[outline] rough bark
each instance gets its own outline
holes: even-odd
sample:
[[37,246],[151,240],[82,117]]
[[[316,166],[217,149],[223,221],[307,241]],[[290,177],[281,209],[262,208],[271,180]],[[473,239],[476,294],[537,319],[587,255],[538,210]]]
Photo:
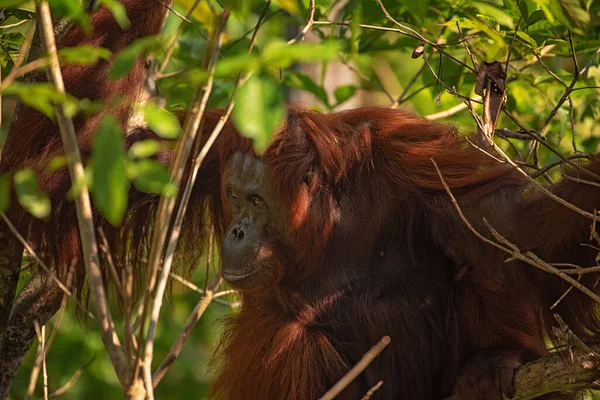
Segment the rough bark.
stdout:
[[0,400],[6,398],[18,369],[27,351],[36,337],[35,326],[36,321],[41,325],[45,325],[48,321],[60,307],[63,294],[54,281],[45,274],[38,273],[19,294],[17,300],[13,306],[8,322],[8,326],[2,339],[0,358]]
[[[527,400],[536,398],[546,394],[564,392],[570,392],[578,390],[599,388],[597,381],[600,377],[600,369],[590,358],[590,356],[574,348],[569,350],[561,351],[522,366],[517,370],[515,381],[515,395],[511,400]],[[600,345],[596,345],[591,348],[596,352],[600,351]]]
[[9,230],[4,223],[0,221],[0,352],[2,347],[1,341],[5,331],[16,290],[19,277],[23,247],[16,239]]

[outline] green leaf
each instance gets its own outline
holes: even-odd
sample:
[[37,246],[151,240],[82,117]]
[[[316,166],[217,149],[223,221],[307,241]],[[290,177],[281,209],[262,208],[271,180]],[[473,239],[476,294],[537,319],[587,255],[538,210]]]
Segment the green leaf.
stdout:
[[161,137],[169,139],[174,139],[178,137],[181,131],[181,126],[178,118],[173,114],[167,110],[160,107],[153,103],[147,103],[143,105],[143,112],[147,123],[151,130]]
[[95,205],[106,219],[115,227],[120,224],[126,212],[128,199],[128,194],[130,183],[127,177],[126,164],[126,155],[123,145],[121,130],[116,120],[111,117],[105,117],[93,138],[93,147],[91,155],[91,166],[93,170],[92,187],[92,195]]
[[449,26],[456,26],[457,22],[461,28],[468,29],[477,29],[483,32],[491,38],[496,42],[498,46],[504,46],[505,44],[504,40],[501,34],[492,27],[483,21],[473,16],[467,15],[468,18],[457,18],[444,23],[444,25]]
[[[418,21],[424,21],[428,14],[429,10],[430,0],[417,1],[407,0],[401,0],[400,3],[409,10],[413,14],[417,17]],[[389,7],[394,3],[388,1],[385,6],[389,5],[387,8],[390,13],[392,12]],[[391,16],[396,17],[396,14]]]
[[11,177],[9,173],[0,175],[0,212],[6,212],[10,204],[11,182]]
[[541,10],[537,10],[533,12],[528,19],[527,24],[527,26],[530,26],[541,20],[544,20],[545,16],[544,12]]
[[24,169],[16,172],[14,176],[15,190],[16,195],[19,202],[27,211],[37,218],[45,218],[50,214],[51,208],[51,203],[49,198],[45,194],[40,191],[38,179],[34,171],[30,169]]
[[536,48],[537,46],[537,42],[531,37],[524,32],[522,31],[518,31],[517,34],[517,36],[532,47]]
[[61,0],[59,1],[50,1],[49,4],[53,12],[53,16],[69,18],[75,20],[84,30],[88,31],[91,27],[90,18],[82,4],[77,0]]
[[115,0],[100,0],[99,3],[104,5],[108,8],[119,25],[123,30],[130,28],[130,21],[127,15],[125,7],[119,2]]
[[316,97],[325,105],[330,108],[327,94],[324,88],[315,83],[309,76],[300,72],[291,70],[287,73],[285,77],[285,82],[286,86],[292,87],[310,92]]
[[[363,10],[363,0],[351,0],[349,4],[352,16],[350,23],[350,50],[351,54],[356,55],[358,52],[360,41],[360,33],[361,31],[360,24],[362,20]],[[423,1],[426,2],[426,0]]]
[[252,76],[236,93],[235,98],[237,104],[233,111],[233,121],[240,133],[244,136],[253,140],[255,151],[260,154],[267,149],[275,130],[280,124],[285,115],[284,100],[283,92],[278,84],[267,77],[261,76]]
[[295,62],[328,61],[337,58],[341,47],[339,41],[328,41],[316,44],[300,43],[296,43],[292,45],[286,45],[286,43],[281,41],[272,41],[265,47],[262,53],[263,64],[271,66],[280,65],[285,68]]
[[55,117],[55,105],[59,103],[63,105],[66,116],[74,116],[79,110],[84,103],[70,95],[58,92],[53,86],[48,83],[30,83],[24,84],[17,82],[13,82],[1,93],[5,95],[15,95],[19,96],[22,102],[28,106],[37,110],[52,119]]
[[152,156],[156,154],[160,149],[160,144],[158,141],[151,139],[147,139],[133,143],[128,152],[128,155],[132,158],[147,158]]
[[55,172],[60,169],[64,168],[68,166],[68,164],[67,160],[65,156],[54,156],[56,157],[52,157],[48,164],[48,171],[52,173],[53,172]]
[[492,18],[500,24],[509,28],[510,29],[514,29],[514,25],[513,20],[509,14],[505,11],[498,7],[492,4],[484,2],[476,1],[471,4],[483,15]]
[[0,8],[15,8],[19,6],[28,2],[30,0],[0,0]]
[[172,196],[176,194],[176,186],[170,182],[170,175],[169,171],[165,166],[154,160],[148,159],[144,159],[138,161],[129,163],[127,171],[129,177],[133,182],[134,186],[139,190],[143,192],[153,193],[168,196]]
[[298,15],[299,13],[298,1],[296,0],[273,0],[273,3],[277,5],[283,9],[287,12],[293,15]]
[[160,47],[160,38],[151,36],[142,38],[135,41],[121,52],[115,61],[109,73],[109,78],[116,79],[122,77],[131,71],[138,57],[143,55]]
[[357,87],[353,85],[348,84],[346,85],[341,85],[339,86],[335,89],[334,94],[336,98],[337,104],[335,105],[339,105],[351,98],[354,95],[358,88]]
[[82,46],[61,48],[58,53],[61,61],[61,65],[70,64],[92,64],[96,63],[100,60],[108,60],[111,55],[111,51],[105,48],[88,45],[82,45]]

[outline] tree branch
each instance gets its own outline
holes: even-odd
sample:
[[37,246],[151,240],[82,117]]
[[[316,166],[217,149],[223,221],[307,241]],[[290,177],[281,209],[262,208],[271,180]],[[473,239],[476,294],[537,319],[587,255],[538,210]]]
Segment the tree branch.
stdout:
[[[521,366],[516,372],[515,379],[515,394],[511,400],[527,400],[536,398],[549,393],[574,391],[599,387],[597,381],[600,377],[600,371],[591,359],[589,355],[576,348],[557,352],[540,359]],[[596,352],[600,351],[600,345],[590,346]]]

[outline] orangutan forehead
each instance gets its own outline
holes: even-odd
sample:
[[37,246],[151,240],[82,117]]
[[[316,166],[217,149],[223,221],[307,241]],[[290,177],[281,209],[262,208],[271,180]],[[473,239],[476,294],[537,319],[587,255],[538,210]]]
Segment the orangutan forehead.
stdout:
[[226,178],[229,182],[260,187],[266,183],[267,175],[267,169],[265,163],[259,158],[253,155],[240,152],[235,152],[229,161],[226,170]]

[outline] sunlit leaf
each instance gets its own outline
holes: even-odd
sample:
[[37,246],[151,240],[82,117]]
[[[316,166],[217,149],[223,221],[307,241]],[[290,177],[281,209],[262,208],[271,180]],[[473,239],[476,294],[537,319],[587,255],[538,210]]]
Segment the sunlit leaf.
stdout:
[[284,100],[283,92],[280,87],[268,77],[260,76],[254,76],[243,85],[236,93],[236,99],[237,103],[233,113],[233,120],[237,128],[242,135],[253,140],[254,148],[258,153],[262,153],[267,149],[275,130],[280,124],[285,115]]
[[75,20],[83,29],[87,31],[91,28],[90,18],[81,2],[77,0],[62,0],[58,1],[50,1],[49,4],[53,12],[53,16],[60,17],[69,18]]
[[105,117],[93,138],[93,147],[91,155],[91,165],[93,170],[92,187],[92,195],[95,205],[106,219],[113,225],[118,226],[121,222],[127,209],[128,195],[130,183],[127,177],[126,164],[126,155],[123,145],[121,130],[117,122],[111,117]]
[[335,98],[336,96],[337,105],[339,105],[351,98],[356,92],[358,88],[356,86],[347,84],[349,85],[341,85],[336,88],[334,92]]
[[144,140],[133,143],[128,152],[129,156],[132,158],[147,158],[152,156],[156,154],[160,149],[160,145],[158,141],[151,139],[147,139],[149,140]]
[[271,41],[264,49],[262,54],[263,62],[267,65],[273,66],[278,64],[284,67],[296,62],[325,61],[334,59],[338,57],[341,46],[338,41],[331,41],[315,44],[307,44],[299,43],[289,46],[283,41]]
[[55,114],[55,104],[62,104],[64,111],[67,116],[73,116],[79,111],[80,107],[83,103],[78,100],[71,95],[58,92],[53,86],[48,83],[37,82],[24,84],[19,82],[12,82],[2,93],[6,95],[15,95],[19,96],[22,102],[28,106],[37,110],[50,118],[54,118]]
[[134,186],[140,191],[145,192],[165,195],[166,196],[172,196],[176,194],[176,187],[170,183],[170,176],[169,171],[165,166],[154,160],[148,159],[144,159],[135,162],[129,163],[127,171],[129,177],[133,182]]
[[68,47],[60,49],[58,53],[61,61],[61,65],[72,64],[93,64],[101,60],[106,60],[110,58],[111,54],[110,50],[100,47],[88,45],[73,47]]
[[273,3],[277,5],[289,13],[295,15],[299,13],[298,1],[296,0],[273,0]]
[[127,15],[125,7],[118,1],[114,0],[100,0],[99,3],[105,5],[111,12],[113,16],[121,28],[125,30],[130,27],[130,21]]
[[146,103],[143,107],[144,116],[148,125],[153,132],[162,137],[169,139],[173,139],[178,137],[181,131],[181,126],[179,120],[175,115],[153,103]]
[[329,108],[329,102],[327,94],[324,88],[313,81],[309,76],[298,71],[289,71],[286,75],[285,84],[290,87],[292,87],[310,92],[316,97],[325,105]]
[[109,73],[110,78],[115,79],[123,76],[130,72],[134,65],[138,57],[159,47],[161,42],[159,37],[144,37],[146,38],[138,39],[121,52],[115,61]]
[[198,21],[210,32],[214,31],[216,27],[217,19],[216,17],[208,5],[204,0],[199,2],[196,0],[175,0],[174,3],[179,6],[184,10],[183,14],[187,16],[194,6],[191,16]]
[[34,171],[30,169],[24,169],[16,172],[14,176],[15,190],[18,202],[32,215],[37,218],[45,218],[50,214],[51,208],[51,203],[49,198],[45,194],[40,191],[38,179]]

